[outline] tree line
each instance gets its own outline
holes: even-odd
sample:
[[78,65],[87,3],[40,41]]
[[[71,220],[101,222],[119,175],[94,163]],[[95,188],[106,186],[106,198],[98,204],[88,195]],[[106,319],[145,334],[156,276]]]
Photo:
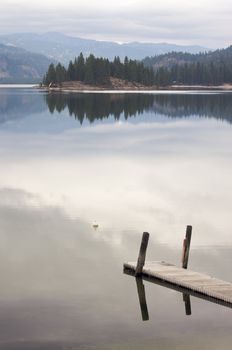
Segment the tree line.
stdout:
[[219,85],[225,83],[232,83],[232,46],[227,47],[229,48],[195,54],[179,52],[174,52],[144,59],[143,62],[146,67],[152,67],[155,72],[155,85],[165,86],[174,84],[201,85]]
[[43,84],[47,86],[51,83],[60,84],[65,81],[80,81],[92,85],[110,85],[110,78],[112,77],[122,79],[131,82],[140,83],[147,86],[150,86],[154,84],[154,71],[152,67],[145,67],[143,63],[138,61],[129,59],[126,56],[122,63],[119,57],[115,57],[112,62],[105,58],[96,58],[92,53],[85,59],[82,53],[73,60],[75,61],[70,61],[67,68],[60,63],[56,65],[50,64],[48,70],[43,79]]
[[180,85],[180,84],[193,85],[220,85],[225,83],[232,84],[232,62],[224,63],[226,62],[210,62],[202,62],[186,63],[183,65],[179,65],[177,64],[170,68],[160,67],[155,72],[155,79],[156,85],[161,86],[166,86],[175,84]]
[[126,81],[140,83],[146,86],[152,86],[163,87],[175,84],[179,85],[183,84],[190,85],[218,85],[226,83],[232,84],[232,46],[229,48],[212,52],[197,54],[198,55],[183,53],[171,53],[144,60],[143,62],[129,59],[126,56],[123,62],[119,57],[115,57],[113,61],[103,58],[97,58],[92,54],[85,58],[82,53],[72,61],[70,61],[67,68],[60,63],[56,65],[52,64],[49,66],[48,70],[43,79],[43,84],[48,85],[51,83],[60,84],[65,81],[80,81],[90,85],[96,85],[111,86],[110,77],[118,78]]

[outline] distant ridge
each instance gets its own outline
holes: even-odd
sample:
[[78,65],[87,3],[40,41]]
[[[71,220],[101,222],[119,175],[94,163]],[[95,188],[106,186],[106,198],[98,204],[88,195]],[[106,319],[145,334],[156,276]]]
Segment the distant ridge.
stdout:
[[135,42],[120,44],[115,42],[105,41],[100,41],[76,37],[72,37],[67,35],[55,32],[51,32],[42,34],[32,33],[19,33],[0,36],[0,42],[4,44],[9,44],[26,49],[27,50],[42,54],[65,64],[83,51],[84,56],[87,56],[91,53],[98,57],[102,57],[112,59],[116,56],[119,56],[122,60],[126,56],[132,59],[137,59],[139,60],[143,59],[147,56],[151,56],[163,54],[173,51],[179,51],[193,53],[208,51],[207,48],[199,46],[184,46],[166,43],[143,43]]
[[224,49],[219,49],[212,51],[196,53],[179,52],[175,51],[160,55],[157,56],[147,57],[143,59],[143,63],[147,66],[151,66],[155,69],[161,67],[170,68],[176,65],[180,65],[193,63],[197,62],[204,63],[215,62],[213,63],[227,62],[232,60],[232,45]]
[[40,83],[46,71],[48,66],[51,62],[51,60],[43,55],[35,53],[30,52],[21,48],[13,46],[0,44],[0,83]]

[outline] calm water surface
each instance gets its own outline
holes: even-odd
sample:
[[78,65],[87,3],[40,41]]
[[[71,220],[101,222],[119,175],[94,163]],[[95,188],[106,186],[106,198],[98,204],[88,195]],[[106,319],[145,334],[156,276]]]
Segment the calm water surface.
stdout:
[[[227,93],[73,94],[49,94],[31,89],[0,89],[0,271],[1,275],[0,296],[0,349],[17,350],[89,350],[213,349],[231,349],[232,310],[191,296],[192,316],[186,316],[182,293],[144,281],[149,317],[148,321],[142,321],[135,279],[122,273],[123,261],[136,260],[142,232],[147,230],[151,235],[147,256],[151,260],[162,259],[180,265],[182,242],[187,224],[194,225],[189,268],[231,281],[232,247],[232,95]],[[98,229],[92,228],[95,222],[99,225]]]

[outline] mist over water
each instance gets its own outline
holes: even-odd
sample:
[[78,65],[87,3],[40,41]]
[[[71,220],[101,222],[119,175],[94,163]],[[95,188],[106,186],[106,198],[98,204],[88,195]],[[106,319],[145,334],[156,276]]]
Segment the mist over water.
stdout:
[[[31,89],[0,89],[0,265],[1,277],[0,300],[0,349],[59,349],[71,350],[78,349],[187,349],[228,349],[231,342],[232,310],[191,296],[192,316],[186,316],[182,294],[144,281],[150,321],[142,322],[135,280],[122,272],[123,261],[136,260],[142,232],[147,230],[151,235],[147,256],[147,260],[164,260],[180,265],[182,243],[187,223],[193,225],[193,232],[189,268],[231,281],[232,236],[231,232],[232,178],[232,104],[231,93],[125,94],[49,94]],[[98,223],[98,228],[94,230],[93,223]]]

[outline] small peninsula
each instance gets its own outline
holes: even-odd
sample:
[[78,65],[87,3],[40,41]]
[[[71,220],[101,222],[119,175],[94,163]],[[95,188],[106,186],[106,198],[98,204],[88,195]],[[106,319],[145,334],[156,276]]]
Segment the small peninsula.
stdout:
[[123,63],[118,56],[112,62],[105,58],[97,58],[92,54],[85,58],[82,53],[74,60],[69,62],[68,68],[65,68],[60,62],[55,66],[54,64],[50,64],[48,70],[43,79],[43,86],[53,90],[115,90],[137,90],[154,88],[155,75],[152,67],[145,67],[143,63],[138,61],[129,59],[126,56]]

